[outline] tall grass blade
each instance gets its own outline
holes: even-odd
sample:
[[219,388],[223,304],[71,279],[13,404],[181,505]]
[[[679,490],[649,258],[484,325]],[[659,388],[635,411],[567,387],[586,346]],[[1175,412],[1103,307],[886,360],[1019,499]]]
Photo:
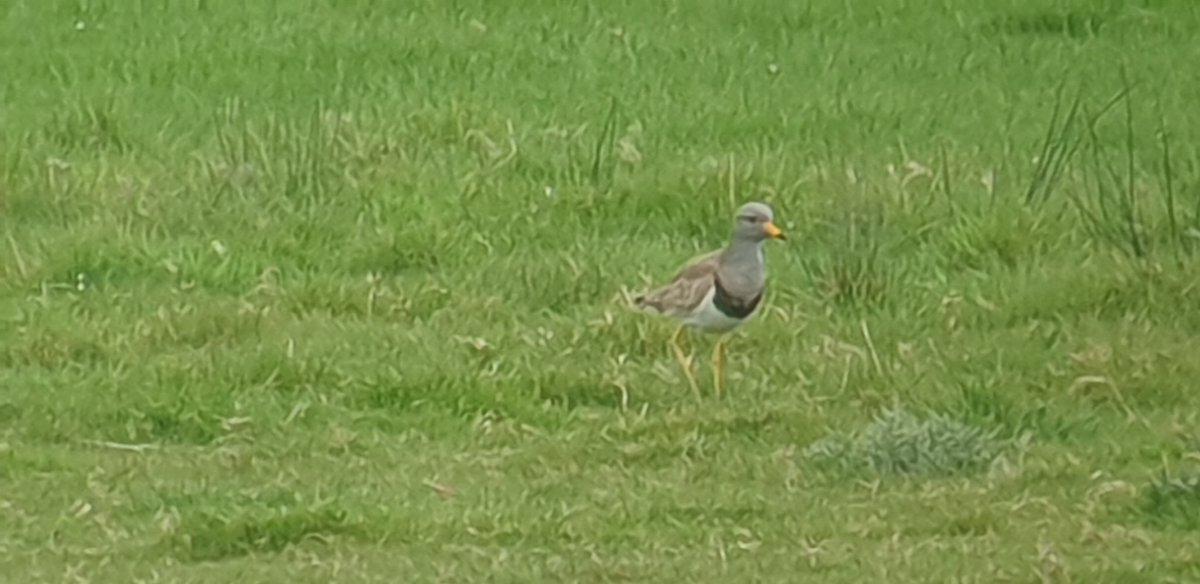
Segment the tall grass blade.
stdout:
[[597,139],[594,151],[591,172],[591,181],[593,186],[599,187],[605,161],[609,164],[607,180],[611,183],[615,170],[612,158],[612,152],[615,145],[615,139],[618,111],[618,102],[615,96],[610,99],[610,108],[600,134]]
[[[1179,244],[1184,243],[1180,238],[1179,224],[1176,203],[1176,198],[1174,182],[1174,173],[1172,165],[1170,137],[1166,125],[1165,119],[1162,113],[1160,102],[1159,107],[1159,135],[1162,152],[1162,166],[1164,195],[1169,231],[1172,242]],[[1184,245],[1184,250],[1190,253],[1191,245]]]
[[1138,214],[1137,192],[1135,186],[1135,153],[1134,118],[1130,93],[1130,87],[1126,71],[1123,66],[1121,76],[1125,91],[1126,145],[1125,210],[1126,227],[1130,243],[1130,248],[1136,257],[1144,257],[1146,253],[1146,243],[1141,233],[1141,226]]
[[1063,89],[1061,85],[1056,95],[1055,105],[1035,170],[1025,194],[1025,204],[1044,203],[1048,198],[1055,184],[1080,145],[1079,138],[1072,139],[1072,131],[1081,106],[1081,91],[1077,91],[1064,119],[1059,123],[1059,114],[1061,110]]

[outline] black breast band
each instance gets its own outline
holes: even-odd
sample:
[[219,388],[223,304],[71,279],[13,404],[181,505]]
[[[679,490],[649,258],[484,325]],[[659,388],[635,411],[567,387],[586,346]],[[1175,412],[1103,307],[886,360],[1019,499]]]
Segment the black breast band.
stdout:
[[748,300],[743,300],[730,295],[721,284],[719,280],[714,281],[715,289],[713,299],[714,306],[723,314],[731,318],[739,319],[743,319],[752,314],[759,304],[763,296],[763,291]]

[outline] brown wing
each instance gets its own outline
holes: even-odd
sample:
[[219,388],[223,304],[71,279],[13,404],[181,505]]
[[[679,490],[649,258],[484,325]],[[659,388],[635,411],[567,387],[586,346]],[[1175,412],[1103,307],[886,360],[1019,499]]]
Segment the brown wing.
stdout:
[[633,300],[639,306],[652,308],[663,313],[677,315],[690,313],[699,305],[714,284],[719,250],[695,259],[684,266],[675,276],[669,284],[650,291]]

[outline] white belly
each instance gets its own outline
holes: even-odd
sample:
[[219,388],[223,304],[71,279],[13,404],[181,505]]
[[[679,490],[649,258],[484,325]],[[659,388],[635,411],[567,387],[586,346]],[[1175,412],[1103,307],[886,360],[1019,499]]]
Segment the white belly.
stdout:
[[756,311],[744,319],[733,318],[721,313],[713,303],[714,290],[710,290],[696,310],[682,320],[683,324],[705,332],[718,333],[724,333],[734,329],[753,318]]

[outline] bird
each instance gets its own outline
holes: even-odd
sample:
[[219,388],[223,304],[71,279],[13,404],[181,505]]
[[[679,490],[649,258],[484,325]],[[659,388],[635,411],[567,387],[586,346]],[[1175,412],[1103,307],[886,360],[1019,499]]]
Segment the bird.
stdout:
[[730,241],[725,247],[702,255],[684,264],[669,282],[633,298],[634,305],[641,309],[673,318],[680,324],[670,339],[670,346],[696,398],[701,399],[701,392],[691,369],[692,357],[685,354],[679,339],[686,329],[720,335],[713,349],[712,360],[715,393],[719,400],[723,391],[724,347],[731,333],[752,319],[760,309],[765,294],[767,277],[763,246],[767,240],[786,240],[785,233],[775,224],[773,209],[763,202],[749,202],[740,207],[735,214]]

